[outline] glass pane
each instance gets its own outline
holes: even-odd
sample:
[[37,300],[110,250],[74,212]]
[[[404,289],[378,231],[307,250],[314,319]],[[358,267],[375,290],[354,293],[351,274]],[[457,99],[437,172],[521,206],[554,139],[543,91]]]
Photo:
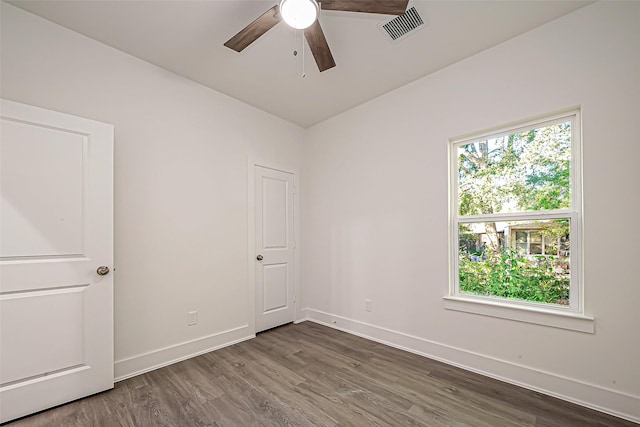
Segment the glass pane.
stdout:
[[560,237],[560,241],[559,256],[569,257],[570,255],[570,242],[568,234],[567,236]]
[[459,213],[461,216],[571,208],[570,182],[571,170],[571,122],[567,121],[518,133],[508,134],[458,146],[458,192]]
[[548,238],[546,236],[545,239],[545,245],[544,247],[545,255],[554,255],[559,256],[558,249],[558,239],[552,236]]
[[[570,272],[570,218],[560,218],[553,220],[538,221],[478,222],[461,224],[460,229],[458,270],[459,274],[459,288],[462,293],[551,304],[564,305],[569,304]],[[469,250],[469,242],[482,242],[480,252],[475,245],[473,251]],[[527,252],[527,234],[529,238],[529,252]],[[531,242],[538,239],[539,243]],[[542,240],[544,240],[544,254]]]
[[528,232],[516,231],[515,235],[516,239],[516,249],[518,253],[523,254],[527,254],[527,238]]
[[529,233],[530,239],[530,249],[529,254],[533,255],[536,254],[542,254],[542,234],[538,231],[532,231]]

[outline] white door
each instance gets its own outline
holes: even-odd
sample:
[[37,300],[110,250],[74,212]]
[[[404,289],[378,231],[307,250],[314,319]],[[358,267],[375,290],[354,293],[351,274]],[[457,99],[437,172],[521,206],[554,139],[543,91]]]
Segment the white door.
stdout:
[[13,102],[2,100],[0,106],[0,369],[0,423],[113,387],[113,274],[106,272],[113,264],[113,127],[106,124]]
[[261,331],[293,321],[295,313],[294,304],[295,300],[294,289],[294,220],[294,176],[291,174],[255,165],[255,216],[256,252],[255,269],[256,291],[256,332]]

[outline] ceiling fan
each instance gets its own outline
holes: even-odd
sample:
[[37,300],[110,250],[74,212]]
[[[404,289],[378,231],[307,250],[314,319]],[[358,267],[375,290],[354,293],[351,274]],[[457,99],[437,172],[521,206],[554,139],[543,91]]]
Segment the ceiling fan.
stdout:
[[405,12],[409,0],[323,0],[319,2],[315,0],[281,0],[279,4],[275,5],[223,44],[233,50],[240,52],[263,35],[282,20],[289,25],[297,29],[305,29],[304,34],[320,72],[330,69],[336,65],[322,29],[318,20],[320,9],[328,10],[396,15],[400,15]]

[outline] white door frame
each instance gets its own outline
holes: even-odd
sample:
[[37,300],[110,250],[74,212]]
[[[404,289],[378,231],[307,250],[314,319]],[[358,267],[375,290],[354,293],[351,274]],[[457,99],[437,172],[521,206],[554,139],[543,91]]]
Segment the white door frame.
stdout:
[[256,239],[255,224],[255,167],[257,166],[282,172],[292,174],[294,181],[294,240],[296,244],[294,251],[293,273],[294,287],[294,317],[291,321],[296,321],[301,318],[300,309],[300,226],[300,189],[299,178],[300,176],[298,168],[258,159],[249,156],[248,165],[248,251],[247,257],[248,275],[248,285],[247,289],[248,297],[248,310],[247,310],[249,330],[255,335],[256,327],[256,302],[255,295],[256,291],[255,278],[255,264],[257,254],[255,244]]

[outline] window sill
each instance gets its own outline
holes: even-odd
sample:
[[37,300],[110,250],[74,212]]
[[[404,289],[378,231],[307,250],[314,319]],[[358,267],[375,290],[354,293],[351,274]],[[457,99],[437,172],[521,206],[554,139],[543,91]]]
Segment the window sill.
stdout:
[[591,334],[595,333],[595,318],[583,314],[570,312],[560,312],[543,308],[525,306],[506,303],[498,301],[491,301],[468,298],[460,296],[447,296],[442,298],[445,309],[465,312],[535,324],[577,331]]

